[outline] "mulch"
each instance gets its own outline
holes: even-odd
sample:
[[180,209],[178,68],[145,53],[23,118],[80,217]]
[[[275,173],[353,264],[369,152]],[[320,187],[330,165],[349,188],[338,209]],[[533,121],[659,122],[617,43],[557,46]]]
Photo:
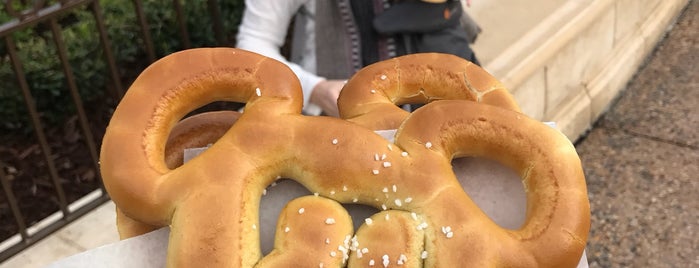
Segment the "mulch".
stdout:
[[[29,133],[14,131],[0,134],[0,165],[18,205],[23,221],[27,227],[60,210],[60,204],[56,189],[52,180],[47,162],[35,132],[33,130]],[[101,179],[91,156],[77,115],[67,116],[63,124],[54,126],[43,126],[44,130],[51,153],[51,158],[58,174],[58,180],[64,192],[68,204],[99,188],[101,184]],[[107,98],[84,104],[93,138],[97,145],[97,151],[114,106]],[[0,195],[0,242],[19,232],[17,221],[11,210],[4,188]]]

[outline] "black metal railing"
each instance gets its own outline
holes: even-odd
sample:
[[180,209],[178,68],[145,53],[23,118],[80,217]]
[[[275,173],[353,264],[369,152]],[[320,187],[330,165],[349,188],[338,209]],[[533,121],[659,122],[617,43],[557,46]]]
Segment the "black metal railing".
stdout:
[[[16,90],[21,93],[27,116],[26,124],[32,131],[1,133],[0,138],[19,136],[34,140],[25,146],[30,148],[18,153],[21,159],[0,158],[0,180],[3,191],[0,195],[0,220],[5,219],[1,224],[11,224],[15,226],[16,233],[8,237],[0,237],[0,263],[109,200],[99,175],[99,159],[100,133],[95,133],[92,112],[86,110],[75,70],[70,61],[70,52],[66,45],[61,19],[78,10],[91,13],[101,49],[102,60],[106,66],[108,84],[103,89],[105,99],[112,99],[112,106],[125,94],[125,84],[130,83],[129,78],[124,75],[126,67],[119,64],[113,49],[115,45],[109,36],[100,0],[16,1],[4,0],[3,10],[9,21],[0,21],[0,38],[4,40],[0,46],[0,59],[9,64],[16,84]],[[48,113],[40,110],[25,71],[27,59],[22,59],[15,35],[20,31],[41,27],[45,33],[50,33],[52,46],[59,62],[65,88],[70,97],[81,138],[81,147],[89,161],[82,160],[85,169],[92,170],[94,177],[94,189],[84,196],[68,198],[64,187],[70,184],[71,179],[61,175],[58,168],[67,164],[57,164],[56,150],[62,150],[51,144],[43,114]],[[31,200],[35,202],[53,203],[58,209],[48,216],[38,220],[27,220],[27,213],[34,208],[22,205],[13,186],[20,180],[38,180],[34,178],[18,178],[15,174],[22,173],[10,162],[21,161],[34,150],[38,160],[28,166],[41,166],[42,174],[33,176],[49,177],[42,187],[51,190],[50,200]],[[118,41],[137,43],[145,62],[137,66],[145,67],[159,57],[155,46],[142,0],[132,0],[133,10],[141,41],[123,40]],[[224,28],[219,1],[207,0],[206,5],[210,18],[211,30],[217,46],[230,46],[232,33]],[[179,42],[178,50],[193,47],[187,25],[187,18],[182,0],[173,0],[172,5]],[[141,70],[128,70],[133,74]],[[11,141],[0,141],[0,145]],[[11,144],[5,144],[6,149]]]

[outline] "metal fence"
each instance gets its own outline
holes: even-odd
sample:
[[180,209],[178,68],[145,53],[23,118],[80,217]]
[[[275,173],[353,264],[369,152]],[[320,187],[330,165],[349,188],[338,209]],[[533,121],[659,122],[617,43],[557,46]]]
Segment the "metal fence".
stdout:
[[[7,163],[0,162],[0,178],[5,204],[1,204],[10,211],[16,225],[17,233],[4,241],[0,241],[0,262],[5,260],[109,200],[99,177],[99,157],[98,153],[99,139],[94,136],[90,127],[89,118],[78,90],[74,71],[69,63],[69,57],[59,20],[63,16],[78,9],[90,11],[96,26],[104,61],[108,67],[110,86],[104,89],[115,100],[121,99],[125,91],[123,78],[119,74],[121,70],[117,64],[112,50],[113,44],[106,31],[100,0],[93,0],[23,1],[4,0],[3,5],[4,12],[12,17],[8,22],[0,21],[0,37],[4,42],[6,54],[0,56],[8,58],[18,86],[17,90],[21,92],[35,138],[42,156],[55,197],[52,202],[57,202],[59,210],[43,220],[33,223],[28,223],[13,190]],[[67,200],[63,185],[65,181],[60,177],[51,147],[48,142],[45,127],[35,103],[35,99],[26,77],[24,67],[26,63],[19,57],[13,34],[19,31],[38,26],[46,28],[50,31],[60,65],[77,115],[79,127],[90,158],[89,167],[95,171],[98,183],[96,189],[89,194],[73,202]],[[139,25],[142,50],[147,57],[147,63],[155,61],[157,57],[146,17],[142,0],[132,0],[133,10],[137,19],[133,23]],[[216,0],[208,0],[207,4],[217,45],[228,45],[224,33],[223,22]],[[181,49],[185,49],[191,47],[181,0],[172,0],[172,7],[176,15]],[[16,6],[24,6],[22,10],[17,10]]]

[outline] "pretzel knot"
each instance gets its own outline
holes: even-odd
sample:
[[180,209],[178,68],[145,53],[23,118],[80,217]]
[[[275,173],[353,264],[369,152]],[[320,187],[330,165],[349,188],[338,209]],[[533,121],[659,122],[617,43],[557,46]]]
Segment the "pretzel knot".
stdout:
[[[511,96],[495,79],[473,64],[452,56],[437,54],[415,54],[371,65],[349,80],[338,102],[344,119],[301,116],[302,97],[298,80],[284,64],[256,54],[229,48],[192,49],[170,55],[147,68],[134,83],[115,111],[102,143],[101,164],[105,186],[119,209],[119,227],[122,237],[133,236],[159,226],[171,226],[167,264],[173,267],[358,267],[402,265],[408,267],[574,267],[583,252],[589,228],[589,206],[581,164],[573,146],[562,134],[520,113]],[[527,198],[526,222],[517,230],[502,229],[489,219],[464,192],[451,168],[451,159],[468,156],[484,157],[498,160],[521,175]],[[189,129],[217,129],[219,137],[208,150],[181,166],[165,164],[166,141],[176,122],[200,105],[221,100],[247,103],[244,111],[235,122],[226,112],[200,116],[211,120],[186,119]],[[315,194],[290,201],[280,215],[276,231],[275,248],[266,257],[260,253],[258,211],[263,189],[280,177],[293,179]],[[359,203],[381,209],[354,232],[350,217],[340,203]],[[400,110],[394,104],[416,102],[430,102],[410,115]],[[373,130],[398,127],[393,144],[376,134]],[[197,137],[205,142],[212,137]]]

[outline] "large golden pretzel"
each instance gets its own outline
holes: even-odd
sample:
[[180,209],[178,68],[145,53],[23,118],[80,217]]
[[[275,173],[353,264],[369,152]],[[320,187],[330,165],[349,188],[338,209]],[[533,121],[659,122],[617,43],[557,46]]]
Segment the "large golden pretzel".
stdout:
[[[273,59],[233,48],[206,48],[177,52],[151,65],[139,76],[115,111],[102,144],[101,165],[105,186],[118,208],[118,224],[123,239],[163,226],[171,226],[167,259],[168,267],[421,267],[576,267],[585,246],[590,224],[589,206],[582,168],[574,147],[561,133],[518,112],[512,97],[496,80],[472,63],[445,54],[416,54],[378,63],[361,71],[349,81],[337,103],[346,119],[301,116],[302,97],[298,81],[288,68]],[[503,229],[490,220],[465,193],[452,171],[451,159],[466,156],[487,157],[505,164],[521,176],[527,198],[526,221],[519,230]],[[258,209],[263,189],[280,177],[291,178],[316,194],[293,199],[282,211],[277,225],[274,251],[263,257],[260,251]],[[189,112],[205,104],[221,100],[247,103],[244,113],[221,112],[184,120],[182,130],[167,142],[173,127]],[[340,203],[359,203],[381,209],[354,232],[350,217]],[[166,157],[166,147],[178,151],[189,146],[200,146],[215,141],[207,151],[184,164]],[[414,102],[430,102],[410,115],[400,110],[394,104]],[[393,144],[372,130],[398,127]],[[219,134],[193,135],[187,131],[200,129]]]

